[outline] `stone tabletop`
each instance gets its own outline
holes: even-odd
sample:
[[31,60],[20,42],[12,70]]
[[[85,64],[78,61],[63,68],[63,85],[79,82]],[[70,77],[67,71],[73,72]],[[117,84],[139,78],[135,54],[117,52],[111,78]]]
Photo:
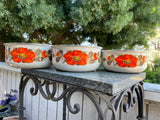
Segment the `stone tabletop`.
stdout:
[[49,69],[22,69],[22,74],[24,74],[36,76],[42,78],[47,79],[69,85],[73,85],[101,92],[103,92],[109,95],[113,95],[141,81],[145,79],[146,74],[145,73],[135,74],[130,74],[118,73],[110,72],[103,70],[99,70],[91,72],[76,73],[70,72],[64,72],[53,69],[55,68],[51,68]]

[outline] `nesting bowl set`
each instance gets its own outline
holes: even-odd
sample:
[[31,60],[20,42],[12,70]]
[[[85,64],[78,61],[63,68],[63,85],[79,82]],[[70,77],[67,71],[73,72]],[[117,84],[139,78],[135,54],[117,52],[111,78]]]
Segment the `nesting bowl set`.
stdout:
[[[17,67],[25,69],[40,68],[45,68],[50,67],[52,62],[53,67],[57,69],[58,70],[76,72],[80,72],[91,71],[95,70],[100,66],[101,62],[102,61],[103,65],[106,70],[110,71],[128,73],[139,73],[144,71],[147,67],[147,52],[145,51],[139,51],[111,50],[103,50],[101,51],[102,47],[89,46],[85,46],[63,45],[52,45],[54,46],[44,44],[22,43],[6,43],[5,46],[5,60],[8,65],[13,67]],[[102,51],[102,60],[101,59],[101,53]]]

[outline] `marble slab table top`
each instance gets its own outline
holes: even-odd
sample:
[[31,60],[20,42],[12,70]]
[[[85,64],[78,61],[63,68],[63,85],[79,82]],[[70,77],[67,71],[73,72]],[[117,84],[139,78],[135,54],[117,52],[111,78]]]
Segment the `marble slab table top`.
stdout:
[[82,88],[89,89],[105,93],[109,95],[114,95],[124,90],[129,87],[130,87],[139,82],[144,80],[146,75],[145,73],[134,74],[130,74],[118,73],[110,72],[103,70],[99,70],[91,72],[83,72],[79,73],[73,72],[65,72],[56,70],[53,68],[49,68],[51,69],[22,69],[22,74],[30,75],[35,76],[41,78],[47,79],[48,80],[57,82],[62,83],[68,85],[74,85]]

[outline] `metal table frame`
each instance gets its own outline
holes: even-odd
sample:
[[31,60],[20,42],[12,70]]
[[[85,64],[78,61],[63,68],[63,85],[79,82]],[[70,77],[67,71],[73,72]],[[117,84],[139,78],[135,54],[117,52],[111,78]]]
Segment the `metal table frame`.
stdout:
[[[63,92],[60,96],[56,97],[55,98],[55,94],[57,90],[57,86],[56,82],[50,80],[45,78],[36,77],[38,76],[28,75],[23,75],[21,78],[20,84],[19,87],[19,112],[20,120],[23,120],[24,112],[23,112],[25,108],[23,106],[24,88],[25,90],[26,85],[29,80],[32,80],[34,84],[34,87],[31,87],[30,90],[31,95],[33,96],[37,95],[38,91],[40,92],[43,97],[47,100],[58,101],[62,99],[63,99],[63,120],[66,120],[66,106],[72,114],[75,114],[79,112],[80,110],[80,106],[78,103],[74,104],[74,107],[71,106],[71,96],[76,92],[80,92],[87,96],[93,103],[96,108],[97,111],[99,116],[99,120],[106,120],[106,114],[108,110],[111,110],[112,112],[112,120],[119,120],[119,110],[121,103],[123,106],[123,110],[124,112],[128,112],[132,106],[133,107],[138,101],[138,114],[137,119],[140,120],[145,120],[143,108],[144,106],[144,96],[143,83],[142,81],[136,84],[129,88],[127,88],[124,90],[116,94],[109,100],[105,97],[104,96],[105,93],[97,92],[99,91],[95,91],[89,92],[92,91],[84,88],[81,88],[77,86],[73,86],[67,87],[66,86],[63,82],[62,84],[64,84],[63,87],[64,91]],[[99,104],[99,100],[98,102],[93,95],[93,92],[103,100],[106,104],[106,108],[103,112],[101,105]],[[127,102],[126,102],[122,104],[122,100],[124,97],[125,95],[127,98]],[[53,90],[51,91],[49,87],[49,86],[53,86]],[[44,80],[42,82],[41,78],[42,79]]]

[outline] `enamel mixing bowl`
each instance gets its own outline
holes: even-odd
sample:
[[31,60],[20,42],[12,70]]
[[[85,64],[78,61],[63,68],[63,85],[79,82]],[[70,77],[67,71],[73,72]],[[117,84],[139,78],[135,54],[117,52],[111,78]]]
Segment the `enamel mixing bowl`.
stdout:
[[5,60],[8,65],[14,67],[22,68],[26,69],[37,68],[45,68],[50,66],[51,64],[51,45],[42,44],[24,43],[6,43],[5,46]]
[[64,45],[54,45],[56,46],[52,46],[52,63],[55,68],[59,70],[65,71],[82,72],[87,71],[91,71],[95,70],[99,67],[100,63],[101,49],[103,48],[99,47],[87,46],[82,46]]
[[144,71],[147,67],[147,51],[141,51],[125,50],[103,50],[102,53],[103,61],[103,65],[106,70],[117,72],[130,73],[140,73]]

